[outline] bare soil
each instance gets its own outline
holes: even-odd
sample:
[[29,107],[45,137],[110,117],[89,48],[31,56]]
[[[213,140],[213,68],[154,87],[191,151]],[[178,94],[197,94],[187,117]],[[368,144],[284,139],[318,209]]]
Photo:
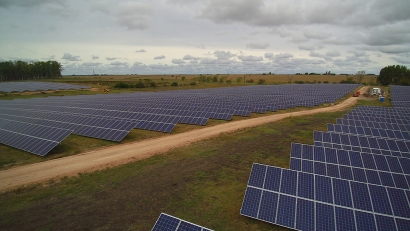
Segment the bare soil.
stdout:
[[[191,131],[179,134],[120,145],[105,148],[91,151],[76,155],[33,164],[0,171],[0,190],[2,192],[36,183],[46,182],[52,179],[56,180],[62,177],[71,176],[75,176],[79,173],[90,172],[108,168],[147,158],[160,153],[165,153],[173,149],[180,147],[185,146],[197,141],[214,137],[224,133],[234,132],[242,129],[276,121],[289,117],[303,116],[323,112],[327,112],[338,111],[355,104],[360,97],[350,97],[337,105],[309,110],[268,116],[233,122]],[[361,88],[361,95],[366,92],[366,88]]]

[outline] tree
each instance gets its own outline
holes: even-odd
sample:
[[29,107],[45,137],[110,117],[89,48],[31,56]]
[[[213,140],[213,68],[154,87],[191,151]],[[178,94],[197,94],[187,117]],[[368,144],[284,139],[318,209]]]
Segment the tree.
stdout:
[[362,71],[358,71],[356,74],[357,83],[361,84],[362,81],[366,74],[366,73],[363,69]]
[[237,76],[236,81],[238,84],[241,83],[242,79],[242,77],[238,77]]
[[0,62],[0,81],[7,81],[26,80],[40,78],[58,78],[62,76],[61,72],[63,69],[61,64],[56,61],[49,61],[45,62],[41,61],[28,63],[23,61],[18,60],[16,61],[10,61]]
[[410,70],[405,66],[396,65],[393,65],[382,68],[379,75],[377,79],[380,84],[385,85],[393,84],[406,85],[410,85]]

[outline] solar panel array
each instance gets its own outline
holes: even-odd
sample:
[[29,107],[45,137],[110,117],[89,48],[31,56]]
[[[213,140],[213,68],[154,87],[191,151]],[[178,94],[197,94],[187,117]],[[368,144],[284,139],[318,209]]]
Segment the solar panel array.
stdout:
[[189,222],[183,220],[164,213],[161,213],[152,230],[153,231],[211,231],[211,230]]
[[332,85],[318,84],[308,84],[306,85],[276,85],[254,86],[178,91],[152,92],[142,92],[115,94],[86,95],[24,99],[6,100],[0,101],[0,120],[5,119],[70,130],[73,134],[119,142],[134,128],[170,133],[178,123],[200,125],[206,125],[209,119],[231,120],[233,115],[248,116],[252,113],[262,113],[298,106],[312,106],[334,102],[355,89],[359,85],[343,84]]
[[391,95],[392,105],[396,108],[409,108],[410,106],[410,97],[409,93],[410,91],[410,87],[408,86],[397,86],[391,85],[393,86],[390,86]]
[[0,119],[0,143],[2,143],[12,147],[42,156],[44,156],[69,135],[72,133],[72,130],[62,129],[54,127],[44,126],[36,124],[21,122],[5,119]]
[[86,86],[76,85],[63,83],[41,82],[0,82],[0,92],[8,92],[6,93],[15,92],[33,91],[48,90],[56,90],[83,89],[87,89],[91,87]]
[[[252,169],[241,210],[242,215],[293,229],[304,230],[410,230],[410,139],[409,132],[410,110],[406,108],[357,107],[342,119],[338,119],[336,124],[327,124],[328,132],[314,131],[314,145],[292,143],[290,169],[286,169],[254,163]],[[409,95],[410,91],[401,94],[401,102]],[[395,88],[391,88],[393,96]]]

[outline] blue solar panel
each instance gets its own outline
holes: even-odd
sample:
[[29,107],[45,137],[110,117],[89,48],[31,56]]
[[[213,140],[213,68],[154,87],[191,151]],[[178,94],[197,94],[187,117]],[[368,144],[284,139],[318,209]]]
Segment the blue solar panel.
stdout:
[[164,213],[161,213],[152,230],[153,231],[206,231],[210,230],[210,229],[202,227],[192,223],[183,220],[169,215]]
[[282,182],[292,178],[291,171],[296,174],[297,187],[291,190],[297,191],[297,195],[291,191],[285,192],[281,189],[288,186],[282,184],[273,190],[269,190],[248,185],[241,211],[242,215],[249,216],[254,218],[294,229],[309,230],[372,230],[377,226],[380,230],[404,228],[409,228],[410,214],[410,208],[408,198],[410,191],[363,183],[289,170],[271,166],[261,165],[267,168],[266,173],[271,169],[279,170],[282,174],[277,173],[272,175],[275,179],[270,179],[267,175],[263,176],[265,182],[274,181]]

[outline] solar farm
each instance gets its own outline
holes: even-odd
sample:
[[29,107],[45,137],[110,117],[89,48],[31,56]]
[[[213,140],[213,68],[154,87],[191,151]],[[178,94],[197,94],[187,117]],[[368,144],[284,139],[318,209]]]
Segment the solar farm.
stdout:
[[[287,85],[259,86],[181,91],[174,91],[143,93],[103,94],[91,96],[87,95],[8,100],[0,101],[0,138],[0,143],[44,157],[50,151],[60,142],[71,133],[83,136],[119,142],[133,129],[140,129],[170,133],[178,123],[206,126],[208,119],[231,120],[232,116],[248,116],[252,113],[264,113],[268,111],[283,110],[299,106],[310,107],[333,103],[360,85],[349,84],[340,84],[336,85]],[[46,133],[47,129],[47,137],[36,136],[36,134]],[[27,128],[24,123],[32,125]]]
[[407,107],[410,101],[410,87],[390,86],[393,108],[375,107],[357,107],[342,118],[337,120],[337,124],[327,124],[328,132],[314,131],[314,145],[292,143],[290,169],[281,168],[257,163],[253,164],[241,210],[242,215],[270,223],[298,230],[410,230],[410,138],[409,134],[410,112]]
[[[237,204],[238,209],[233,213],[241,215],[244,227],[266,227],[258,230],[269,230],[282,227],[297,230],[410,230],[410,116],[407,107],[410,101],[409,87],[390,86],[393,107],[358,106],[332,123],[324,123],[328,131],[313,131],[313,145],[296,142],[291,143],[289,166],[276,166],[255,162],[244,171],[250,174],[246,187],[239,189],[242,204]],[[119,143],[134,129],[170,134],[179,123],[197,126],[207,126],[210,120],[231,121],[235,116],[248,117],[255,113],[261,114],[300,107],[313,107],[334,104],[360,86],[351,84],[303,84],[297,85],[273,85],[210,89],[89,95],[6,100],[0,101],[0,143],[34,154],[42,158],[72,134]],[[208,201],[194,211],[182,207],[176,212],[165,205],[160,205],[164,210],[157,214],[156,222],[149,225],[152,230],[216,230],[230,225],[209,221],[209,217],[198,215],[209,206]],[[184,183],[173,178],[165,186],[152,182],[154,190],[147,194],[160,196],[154,192],[163,188],[172,195],[174,188]],[[116,199],[114,204],[102,192],[102,198],[110,209],[128,199],[126,189],[118,188],[125,196]],[[152,209],[159,198],[143,198],[153,204],[148,207],[136,203],[142,210],[138,217],[153,213]],[[193,173],[202,182],[202,173],[208,164],[200,161]],[[169,172],[169,165],[153,175],[165,177]],[[146,192],[138,183],[127,182],[135,185],[132,191]],[[181,165],[176,164],[183,172],[187,165],[181,158]],[[185,194],[190,205],[197,200],[189,197],[190,192]],[[217,201],[221,195],[211,193],[210,198]],[[127,215],[117,210],[109,213],[127,217]],[[239,166],[221,165],[227,168],[239,169]],[[126,211],[131,201],[121,208]],[[71,229],[83,227],[70,224]],[[100,221],[95,216],[92,223]],[[233,216],[229,213],[217,216]],[[87,205],[98,211],[91,203]]]

